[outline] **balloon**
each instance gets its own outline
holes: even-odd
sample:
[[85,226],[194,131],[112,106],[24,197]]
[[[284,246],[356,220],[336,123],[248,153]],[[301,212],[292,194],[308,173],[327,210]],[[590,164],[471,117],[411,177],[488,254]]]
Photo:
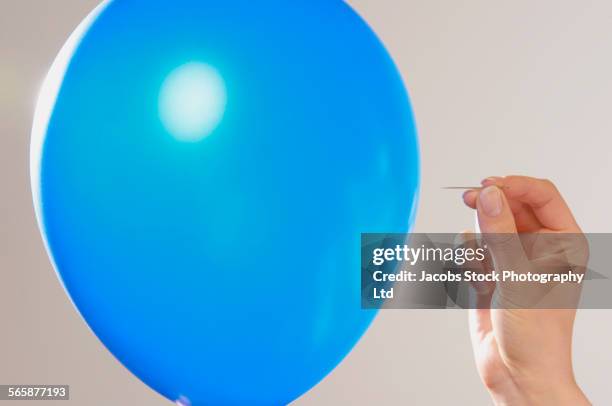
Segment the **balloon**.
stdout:
[[301,395],[329,373],[353,347],[377,313],[360,309],[360,233],[365,232],[407,232],[412,224],[419,181],[418,145],[408,96],[394,63],[372,30],[341,0],[173,0],[118,0],[101,4],[73,33],[54,63],[43,86],[35,116],[31,152],[33,195],[40,227],[52,261],[72,301],[95,334],[126,368],[167,398],[193,404],[286,404]]

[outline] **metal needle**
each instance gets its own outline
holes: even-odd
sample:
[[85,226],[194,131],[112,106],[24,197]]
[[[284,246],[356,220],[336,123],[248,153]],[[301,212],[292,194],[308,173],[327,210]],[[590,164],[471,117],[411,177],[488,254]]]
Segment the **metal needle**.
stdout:
[[[440,189],[451,190],[480,190],[484,188],[484,186],[446,186],[448,187],[443,187]],[[502,189],[506,189],[506,186],[497,186],[500,187]]]
[[446,187],[442,187],[442,189],[451,190],[475,190],[482,189],[482,186],[474,186],[476,187],[468,186],[450,186]]

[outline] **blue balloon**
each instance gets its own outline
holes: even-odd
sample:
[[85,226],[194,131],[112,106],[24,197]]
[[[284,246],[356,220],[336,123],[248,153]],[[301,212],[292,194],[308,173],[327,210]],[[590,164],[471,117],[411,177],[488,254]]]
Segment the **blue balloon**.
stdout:
[[360,309],[360,234],[364,232],[407,232],[413,221],[419,182],[418,144],[408,96],[395,64],[369,26],[341,0],[130,0],[104,2],[75,31],[54,63],[41,92],[33,130],[31,163],[34,200],[41,229],[53,263],[70,297],[94,333],[130,371],[167,398],[193,404],[286,404],[301,395],[324,377],[345,357],[377,313]]

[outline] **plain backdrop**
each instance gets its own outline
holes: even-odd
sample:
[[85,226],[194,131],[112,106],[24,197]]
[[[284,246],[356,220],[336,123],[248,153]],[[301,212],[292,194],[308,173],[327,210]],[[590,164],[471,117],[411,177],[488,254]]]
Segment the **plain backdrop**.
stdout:
[[[349,2],[369,22],[387,46],[401,70],[412,97],[422,147],[423,183],[416,228],[420,232],[456,232],[473,226],[473,214],[462,206],[459,192],[441,190],[440,186],[474,184],[488,175],[525,174],[553,179],[564,194],[585,232],[612,232],[610,211],[612,163],[612,1],[556,0],[353,0]],[[30,195],[28,167],[29,132],[38,89],[51,62],[70,33],[99,0],[1,0],[0,5],[0,312],[0,384],[70,384],[73,405],[166,405],[171,404],[135,378],[115,360],[80,319],[60,285],[46,255],[35,222]],[[322,382],[294,403],[298,405],[445,405],[458,404],[485,405],[491,403],[473,367],[465,311],[398,311],[383,311],[351,354]],[[577,378],[595,405],[612,403],[612,310],[579,311],[575,334],[575,361]]]

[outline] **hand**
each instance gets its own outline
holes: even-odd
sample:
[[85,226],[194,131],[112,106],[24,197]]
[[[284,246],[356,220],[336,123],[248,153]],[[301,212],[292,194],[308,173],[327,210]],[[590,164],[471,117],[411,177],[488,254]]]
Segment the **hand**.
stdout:
[[[469,320],[471,338],[478,371],[496,405],[590,405],[574,379],[571,355],[572,335],[576,309],[564,309],[492,308],[488,306],[478,306],[481,308],[470,310]],[[512,235],[519,233],[582,233],[566,203],[556,188],[550,181],[518,176],[511,176],[503,178],[487,178],[482,183],[484,189],[467,191],[464,195],[464,201],[467,206],[477,210],[479,226],[483,234]],[[494,262],[511,261],[516,260],[508,256],[506,248],[487,242]],[[486,292],[490,303],[492,293],[489,288]]]

